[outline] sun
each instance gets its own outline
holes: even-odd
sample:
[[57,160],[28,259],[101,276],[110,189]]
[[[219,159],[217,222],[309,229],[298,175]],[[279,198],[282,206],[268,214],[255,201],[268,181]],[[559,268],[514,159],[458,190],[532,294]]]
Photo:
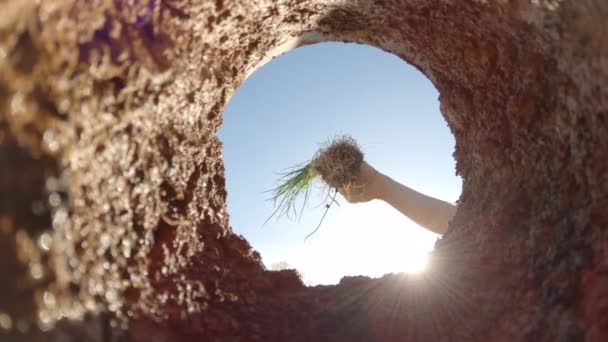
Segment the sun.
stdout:
[[408,273],[420,273],[426,270],[428,263],[428,253],[411,253],[404,259],[406,260],[401,260],[401,264],[403,268],[403,272]]
[[375,263],[367,272],[376,276],[380,276],[387,273],[419,274],[426,271],[429,259],[429,253],[426,251],[418,249],[411,249],[407,250],[401,250],[396,252],[386,253],[378,253],[379,257],[375,258]]
[[368,203],[348,206],[340,209],[344,210],[343,220],[337,220],[335,231],[345,231],[349,232],[348,236],[336,236],[336,240],[341,239],[341,253],[349,256],[340,259],[344,264],[344,272],[351,274],[357,274],[378,277],[388,273],[420,273],[425,271],[429,260],[429,254],[433,248],[437,235],[420,227],[384,202],[374,201]]
[[[364,276],[379,278],[387,274],[420,274],[426,271],[429,263],[429,255],[438,236],[418,226],[396,210],[383,202],[373,201],[361,204],[344,204],[325,220],[322,230],[302,244],[298,250],[291,250],[289,257],[281,256],[301,273],[309,285],[328,284],[337,284],[343,276]],[[319,222],[315,220],[310,220],[312,225]],[[303,231],[306,235],[309,231]],[[271,261],[276,262],[281,259]]]

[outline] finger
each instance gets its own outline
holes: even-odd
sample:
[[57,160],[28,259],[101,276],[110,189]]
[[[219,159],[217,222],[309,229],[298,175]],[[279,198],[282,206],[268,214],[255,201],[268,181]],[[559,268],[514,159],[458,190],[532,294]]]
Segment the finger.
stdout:
[[343,189],[338,189],[338,191],[348,202],[353,203],[353,200],[349,190],[346,188],[341,188]]

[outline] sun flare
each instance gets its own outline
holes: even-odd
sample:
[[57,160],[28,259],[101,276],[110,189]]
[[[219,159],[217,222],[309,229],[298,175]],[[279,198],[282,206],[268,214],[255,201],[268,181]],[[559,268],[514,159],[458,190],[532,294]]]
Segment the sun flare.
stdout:
[[372,202],[360,207],[351,207],[353,218],[350,222],[352,229],[364,232],[369,232],[367,238],[364,233],[358,236],[365,241],[359,241],[370,246],[368,257],[370,261],[368,272],[379,276],[385,273],[422,273],[426,268],[435,235],[416,225],[408,219],[385,203],[379,202]]
[[400,260],[401,262],[401,266],[404,270],[401,272],[408,273],[420,273],[426,270],[428,262],[428,254],[424,253],[410,253],[404,260]]
[[308,241],[306,247],[308,255],[314,255],[314,257],[300,258],[295,264],[312,284],[327,284],[336,283],[344,276],[358,276],[381,277],[386,274],[395,273],[417,274],[425,271],[437,235],[419,227],[387,204],[377,201],[363,204],[342,206],[334,217],[330,218],[322,234]]

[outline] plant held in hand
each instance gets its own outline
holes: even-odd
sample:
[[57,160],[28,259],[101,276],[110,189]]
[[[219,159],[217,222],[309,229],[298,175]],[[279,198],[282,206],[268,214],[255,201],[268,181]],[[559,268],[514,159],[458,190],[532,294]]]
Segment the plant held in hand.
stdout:
[[[275,204],[275,210],[267,221],[276,215],[292,218],[300,216],[308,200],[313,181],[319,178],[328,189],[327,196],[330,201],[325,205],[326,209],[319,224],[313,232],[306,236],[305,240],[318,230],[332,204],[337,203],[335,199],[338,192],[353,186],[358,176],[364,156],[355,140],[349,136],[341,136],[327,142],[320,148],[311,161],[296,166],[280,173],[279,185],[271,191],[273,195],[270,199]],[[302,199],[300,213],[298,214],[298,199]],[[333,196],[330,194],[334,190]]]

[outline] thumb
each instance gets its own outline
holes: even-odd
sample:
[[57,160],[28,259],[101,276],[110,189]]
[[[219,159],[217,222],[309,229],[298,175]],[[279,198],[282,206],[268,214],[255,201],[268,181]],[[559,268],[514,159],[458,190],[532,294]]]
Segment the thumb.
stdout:
[[349,202],[351,202],[351,201],[348,190],[344,187],[337,189],[340,194]]
[[355,197],[352,191],[352,187],[348,185],[338,189],[338,192],[350,203],[356,203],[358,202]]

